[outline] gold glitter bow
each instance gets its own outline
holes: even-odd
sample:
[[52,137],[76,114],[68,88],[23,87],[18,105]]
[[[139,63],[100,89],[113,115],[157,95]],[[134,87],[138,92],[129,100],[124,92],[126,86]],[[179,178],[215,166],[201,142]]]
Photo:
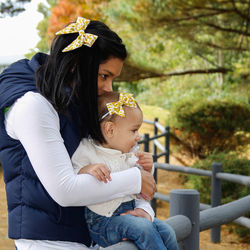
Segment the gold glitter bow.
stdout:
[[76,22],[69,25],[63,29],[57,32],[56,35],[74,33],[79,33],[78,37],[70,44],[65,48],[61,51],[64,52],[65,52],[73,50],[82,46],[83,45],[87,45],[85,46],[91,47],[98,37],[98,36],[88,33],[86,33],[84,32],[88,25],[90,21],[90,20],[80,17],[78,17]]
[[137,107],[136,102],[132,95],[133,94],[124,93],[120,93],[119,100],[120,101],[108,103],[106,105],[108,109],[109,113],[107,114],[113,115],[111,114],[116,114],[122,117],[125,117],[125,113],[123,107],[121,106],[125,105],[127,106],[136,108]]

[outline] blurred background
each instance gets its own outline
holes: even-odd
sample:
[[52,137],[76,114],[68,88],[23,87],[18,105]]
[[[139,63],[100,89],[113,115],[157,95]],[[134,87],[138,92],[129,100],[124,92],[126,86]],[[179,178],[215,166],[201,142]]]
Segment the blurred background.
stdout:
[[[171,154],[170,163],[206,169],[210,169],[212,161],[222,162],[224,172],[246,175],[250,176],[250,85],[250,0],[205,0],[201,1],[193,0],[186,1],[176,0],[41,0],[2,0],[0,4],[0,28],[1,32],[0,47],[0,72],[8,65],[16,60],[24,57],[30,58],[37,52],[49,53],[49,47],[56,31],[80,16],[94,20],[101,20],[118,33],[127,47],[129,55],[121,75],[114,84],[115,90],[124,91],[133,93],[143,110],[144,118],[152,120],[157,116],[161,125],[170,126],[170,148]],[[250,230],[233,225],[223,226],[225,238],[220,245],[209,245],[209,236],[201,236],[201,249],[250,249]],[[167,176],[161,175],[162,184],[159,184],[162,189],[181,188],[195,188],[201,193],[201,202],[209,203],[209,184],[200,177],[179,176],[169,172]],[[232,184],[223,184],[223,203],[228,202],[250,194],[250,188]],[[7,222],[6,217],[6,207],[1,200],[1,209],[0,233],[3,241],[11,244],[6,235]],[[159,214],[163,220],[168,216],[167,207],[163,202],[158,202],[158,207],[164,209]],[[150,132],[150,128],[144,127],[142,132]],[[5,194],[1,191],[1,199],[5,199]],[[1,189],[5,188],[1,177]]]

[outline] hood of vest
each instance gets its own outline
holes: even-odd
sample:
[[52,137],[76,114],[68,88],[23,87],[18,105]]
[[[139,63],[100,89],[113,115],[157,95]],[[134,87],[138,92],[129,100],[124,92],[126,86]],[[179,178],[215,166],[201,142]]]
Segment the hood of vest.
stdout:
[[[42,53],[37,53],[31,60],[25,59],[20,60],[12,64],[1,73],[0,78],[0,109],[11,106],[15,100],[23,95],[28,91],[37,91],[35,84],[35,72],[38,67],[46,60],[47,55]],[[22,87],[19,86],[22,85]]]

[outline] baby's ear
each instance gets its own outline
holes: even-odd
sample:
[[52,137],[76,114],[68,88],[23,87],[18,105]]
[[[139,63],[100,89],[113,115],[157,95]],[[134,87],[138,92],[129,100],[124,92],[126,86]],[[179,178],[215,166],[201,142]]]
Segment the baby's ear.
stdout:
[[103,135],[107,137],[107,138],[111,138],[114,134],[115,130],[115,125],[112,121],[108,121],[104,123],[102,129]]

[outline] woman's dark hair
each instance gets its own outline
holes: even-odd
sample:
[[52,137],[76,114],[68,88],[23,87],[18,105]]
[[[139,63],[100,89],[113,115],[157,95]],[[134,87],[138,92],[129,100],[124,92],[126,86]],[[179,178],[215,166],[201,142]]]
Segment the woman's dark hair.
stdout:
[[52,44],[50,54],[44,64],[40,66],[36,73],[36,82],[38,90],[54,107],[60,114],[66,114],[73,98],[76,100],[81,128],[86,127],[86,125],[90,134],[98,136],[101,134],[98,118],[97,96],[98,94],[98,75],[99,65],[106,62],[109,59],[113,57],[125,60],[127,53],[125,46],[122,42],[121,38],[107,26],[103,23],[98,21],[90,21],[90,22],[85,31],[85,32],[97,35],[98,37],[94,44],[90,47],[84,45],[74,50],[66,52],[61,51],[77,38],[78,33],[66,34],[56,36]]

